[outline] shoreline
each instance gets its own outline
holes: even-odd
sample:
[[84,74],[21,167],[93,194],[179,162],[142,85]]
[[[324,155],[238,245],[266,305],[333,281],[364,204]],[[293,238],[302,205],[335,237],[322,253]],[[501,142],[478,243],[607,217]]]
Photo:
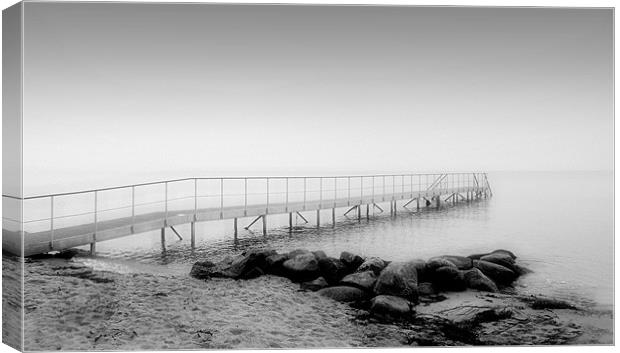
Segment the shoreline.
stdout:
[[[213,279],[205,281],[186,276],[164,274],[160,275],[139,273],[123,274],[95,270],[74,260],[54,257],[43,259],[27,259],[25,266],[25,316],[25,350],[92,350],[266,348],[394,347],[414,345],[526,344],[613,344],[613,312],[590,307],[577,311],[566,309],[551,309],[552,319],[522,308],[526,305],[513,294],[470,291],[443,293],[445,300],[419,304],[417,320],[385,322],[368,315],[368,311],[329,299],[312,292],[300,291],[299,285],[285,278],[269,275],[247,280]],[[476,332],[476,341],[447,335],[448,330],[437,317],[464,305],[492,308],[498,305],[515,307],[520,314],[537,318],[528,325],[519,322],[518,315],[508,319],[477,323],[464,332]],[[498,341],[492,332],[505,329],[507,324],[514,332]],[[49,342],[59,342],[51,347]]]

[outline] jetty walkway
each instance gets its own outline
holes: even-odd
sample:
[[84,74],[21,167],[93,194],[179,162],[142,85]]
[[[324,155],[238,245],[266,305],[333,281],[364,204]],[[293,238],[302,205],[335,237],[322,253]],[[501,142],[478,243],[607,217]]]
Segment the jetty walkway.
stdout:
[[358,218],[368,217],[371,206],[383,211],[382,204],[389,203],[390,214],[394,214],[402,207],[409,211],[418,210],[422,207],[439,207],[446,202],[467,202],[493,195],[486,173],[470,172],[466,173],[448,173],[348,176],[188,178],[65,193],[22,197],[3,195],[3,250],[15,255],[28,256],[90,244],[91,252],[95,252],[97,242],[160,229],[162,246],[165,250],[165,231],[168,227],[181,239],[180,233],[173,227],[183,224],[191,224],[190,243],[195,246],[195,222],[233,219],[233,237],[237,238],[239,221],[247,218],[246,229],[261,221],[263,234],[267,234],[267,216],[277,214],[289,214],[289,228],[293,227],[293,213],[305,220],[302,212],[316,212],[317,227],[321,224],[321,210],[331,210],[331,223],[335,226],[337,209],[343,209],[345,215],[352,214]]

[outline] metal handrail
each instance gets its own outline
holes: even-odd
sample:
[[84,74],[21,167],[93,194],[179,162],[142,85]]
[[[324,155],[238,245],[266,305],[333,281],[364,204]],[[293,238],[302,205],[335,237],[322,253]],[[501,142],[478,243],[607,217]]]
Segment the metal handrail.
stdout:
[[[336,200],[346,200],[347,206],[360,203],[370,198],[372,203],[403,198],[403,195],[432,191],[434,195],[450,188],[466,187],[475,190],[485,189],[492,195],[486,172],[454,172],[445,173],[392,174],[324,176],[228,177],[212,177],[173,179],[169,180],[71,192],[32,196],[21,198],[4,194],[3,197],[21,201],[39,199],[49,199],[49,218],[21,220],[22,224],[49,222],[50,238],[50,247],[53,248],[54,240],[55,220],[92,215],[95,228],[95,238],[101,221],[98,216],[114,211],[131,209],[132,224],[135,223],[136,210],[141,207],[151,205],[164,205],[164,225],[168,222],[170,216],[176,215],[177,211],[169,208],[172,202],[193,200],[193,215],[196,222],[199,206],[198,200],[219,200],[218,205],[209,206],[208,209],[218,210],[222,219],[226,203],[230,208],[230,197],[244,197],[243,206],[234,200],[234,207],[243,207],[245,215],[251,207],[265,206],[264,214],[269,214],[276,204],[283,204],[288,213],[290,203],[302,203],[300,197],[303,193],[303,211],[307,203],[332,204],[336,207]],[[90,207],[91,211],[74,214],[58,214],[58,197],[84,194],[93,194],[94,198]],[[106,208],[101,207],[98,196],[102,192],[123,189],[131,190],[131,205],[121,202],[122,206]],[[155,192],[163,192],[162,199],[137,203],[136,188],[161,184],[164,188]],[[170,197],[168,184],[193,181],[193,195]],[[248,191],[248,180],[260,180],[265,182],[253,186],[264,190],[258,192]],[[199,181],[217,181],[208,187],[207,195],[199,190]],[[255,204],[255,200],[249,203],[248,196],[266,196],[266,203]],[[225,187],[226,181],[244,181],[243,193],[237,190],[241,185],[229,184]],[[303,180],[303,189],[298,185],[291,189],[288,180]],[[285,182],[286,188],[282,185],[274,189],[274,181]],[[290,195],[296,195],[295,200],[290,199]],[[7,221],[19,221],[3,217]]]
[[242,177],[204,177],[186,178],[174,179],[118,186],[69,192],[30,196],[26,197],[19,197],[10,195],[2,194],[3,197],[19,200],[29,200],[42,198],[66,196],[122,189],[145,186],[179,182],[195,180],[255,180],[296,179],[337,179],[358,178],[416,176],[447,175],[470,174],[487,174],[483,172],[450,172],[448,173],[419,173],[397,174],[384,174],[362,175],[348,175],[326,176],[264,176]]

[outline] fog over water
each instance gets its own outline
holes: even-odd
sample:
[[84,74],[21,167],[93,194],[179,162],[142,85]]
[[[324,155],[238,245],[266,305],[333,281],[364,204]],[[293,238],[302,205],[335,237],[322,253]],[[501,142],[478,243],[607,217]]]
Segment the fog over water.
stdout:
[[[176,227],[186,240],[181,241],[169,230],[167,237],[167,252],[162,254],[159,231],[100,243],[97,259],[84,259],[98,268],[126,272],[170,272],[187,275],[194,261],[207,258],[214,259],[252,247],[273,247],[279,250],[292,250],[297,248],[322,249],[330,256],[338,256],[341,251],[355,251],[368,256],[378,256],[390,260],[424,259],[441,254],[468,254],[503,248],[513,250],[525,265],[535,272],[519,279],[519,290],[581,300],[591,300],[601,305],[610,306],[613,301],[613,261],[612,174],[607,172],[535,173],[490,173],[489,177],[495,196],[481,201],[438,210],[430,209],[414,214],[400,207],[398,217],[394,218],[375,210],[369,222],[364,218],[359,223],[356,216],[344,217],[345,209],[339,209],[337,226],[332,229],[330,211],[324,211],[321,228],[317,230],[314,212],[305,212],[309,225],[296,216],[296,228],[291,235],[288,231],[288,219],[286,215],[270,216],[268,236],[264,237],[258,224],[249,231],[240,229],[251,222],[250,218],[240,218],[239,245],[233,242],[232,220],[197,223],[197,249],[191,252],[189,241],[189,226]],[[579,192],[587,187],[590,193]]]
[[34,2],[25,4],[24,111],[24,193],[28,195],[151,181],[163,177],[250,175],[410,173],[427,171],[514,170],[612,170],[612,10],[604,9],[469,8],[233,5],[185,4],[49,3]]

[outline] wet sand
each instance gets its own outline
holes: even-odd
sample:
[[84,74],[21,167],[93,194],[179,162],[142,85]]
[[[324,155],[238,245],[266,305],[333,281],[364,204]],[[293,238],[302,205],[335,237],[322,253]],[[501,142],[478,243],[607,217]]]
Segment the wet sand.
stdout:
[[[432,325],[435,320],[452,311],[469,306],[484,306],[492,308],[509,304],[526,316],[532,313],[523,302],[497,294],[486,294],[478,292],[448,293],[445,301],[420,305],[416,308],[420,321],[412,323],[385,323],[369,318],[364,310],[358,310],[310,292],[301,292],[298,285],[280,277],[264,276],[248,281],[223,279],[204,281],[181,275],[101,272],[71,260],[55,258],[27,261],[25,268],[25,350],[136,350],[177,349],[268,348],[370,347],[396,347],[406,345],[517,344],[611,344],[613,322],[611,311],[581,310],[552,310],[535,313],[535,318],[522,322],[518,315],[507,320],[478,323],[467,330],[464,338],[444,336],[445,327]],[[470,342],[468,336],[475,336],[478,341]],[[505,332],[503,337],[496,332]]]

